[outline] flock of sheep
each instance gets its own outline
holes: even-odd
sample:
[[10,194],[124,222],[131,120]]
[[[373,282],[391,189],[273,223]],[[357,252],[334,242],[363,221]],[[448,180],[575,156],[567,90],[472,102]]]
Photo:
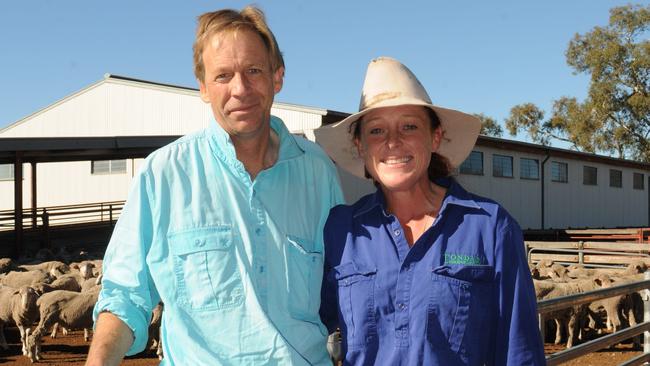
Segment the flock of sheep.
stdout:
[[[635,292],[625,295],[621,295],[597,301],[552,312],[544,315],[547,330],[555,326],[555,333],[554,344],[561,344],[563,331],[566,327],[567,338],[566,343],[567,348],[571,347],[579,340],[583,340],[590,336],[618,330],[624,327],[633,326],[643,321],[643,303],[639,293]],[[646,264],[641,261],[630,264],[624,269],[589,269],[579,265],[564,266],[545,259],[530,267],[538,301],[610,287],[643,280],[643,274],[647,269]],[[634,345],[640,347],[640,337],[634,337]]]
[[[69,329],[83,329],[86,343],[90,338],[89,333],[93,327],[92,312],[101,288],[102,270],[102,259],[94,259],[84,251],[72,256],[65,249],[54,255],[50,250],[40,250],[32,260],[13,260],[9,258],[0,258],[0,348],[7,350],[8,346],[4,334],[4,327],[14,325],[19,329],[23,354],[33,362],[41,360],[40,349],[42,336],[48,332],[54,338],[59,327],[66,334]],[[155,349],[162,359],[162,349],[159,339],[159,331],[162,308],[160,303],[154,311],[150,328],[149,349]]]
[[[62,251],[55,255],[47,250],[40,250],[33,260],[14,260],[0,257],[0,347],[6,350],[8,346],[4,334],[4,325],[14,325],[19,329],[23,354],[33,362],[40,360],[41,337],[48,332],[54,338],[59,327],[65,333],[69,329],[84,329],[84,340],[89,342],[89,332],[92,328],[92,311],[101,288],[102,259],[92,259],[85,251],[73,256]],[[590,333],[600,334],[606,331],[616,331],[622,327],[635,325],[642,321],[643,305],[640,295],[634,292],[544,314],[549,328],[555,326],[555,345],[562,341],[563,329],[567,330],[567,349]],[[641,280],[647,268],[644,262],[630,264],[626,269],[588,269],[578,265],[563,266],[547,259],[530,266],[538,301]],[[163,304],[159,304],[154,310],[149,333],[148,349],[155,349],[158,356],[162,359],[162,349],[159,337],[159,330]],[[638,345],[639,336],[634,343]]]

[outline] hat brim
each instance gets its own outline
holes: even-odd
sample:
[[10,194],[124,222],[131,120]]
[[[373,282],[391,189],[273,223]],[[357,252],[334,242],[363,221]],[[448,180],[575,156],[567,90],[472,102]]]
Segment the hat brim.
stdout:
[[358,154],[356,147],[353,142],[350,128],[351,124],[358,120],[364,115],[375,109],[404,105],[417,105],[433,109],[440,120],[443,131],[443,137],[437,153],[447,158],[452,168],[456,168],[467,158],[475,144],[481,129],[481,121],[476,117],[456,110],[439,107],[425,102],[421,100],[402,97],[383,101],[361,111],[351,115],[341,121],[331,125],[323,126],[314,130],[316,141],[328,154],[338,166],[359,177],[365,178],[364,169],[364,163]]

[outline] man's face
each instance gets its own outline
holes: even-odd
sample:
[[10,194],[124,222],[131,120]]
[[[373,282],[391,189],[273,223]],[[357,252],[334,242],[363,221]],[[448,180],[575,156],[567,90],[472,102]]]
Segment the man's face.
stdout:
[[202,55],[205,68],[204,80],[199,80],[201,97],[204,102],[210,103],[215,119],[226,132],[233,137],[244,139],[256,138],[269,133],[269,118],[274,95],[281,90],[284,70],[283,68],[273,71],[267,49],[260,36],[249,30],[238,30],[240,31],[218,33],[207,41]]

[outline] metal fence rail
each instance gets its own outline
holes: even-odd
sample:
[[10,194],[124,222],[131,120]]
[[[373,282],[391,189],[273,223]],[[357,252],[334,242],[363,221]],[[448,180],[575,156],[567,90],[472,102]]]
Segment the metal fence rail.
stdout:
[[613,287],[602,289],[545,300],[538,302],[538,311],[540,315],[569,307],[580,305],[606,298],[642,291],[642,298],[644,302],[644,321],[638,325],[621,330],[606,336],[595,339],[585,343],[550,355],[546,358],[548,366],[554,366],[613,345],[638,335],[644,332],[644,354],[628,361],[622,365],[640,365],[650,359],[650,272],[645,272],[643,280]]
[[526,242],[528,263],[532,263],[536,260],[550,259],[556,263],[569,265],[572,264],[579,264],[588,267],[592,267],[611,268],[641,260],[650,265],[650,245],[642,243],[586,242]]
[[[24,229],[36,229],[40,228],[46,231],[52,226],[104,222],[112,223],[118,219],[120,215],[125,202],[123,201],[113,201],[109,202],[101,202],[85,204],[59,206],[41,207],[34,209],[29,208],[23,210],[22,214],[23,218],[22,221]],[[14,230],[15,222],[13,210],[0,211],[0,231],[7,231]]]

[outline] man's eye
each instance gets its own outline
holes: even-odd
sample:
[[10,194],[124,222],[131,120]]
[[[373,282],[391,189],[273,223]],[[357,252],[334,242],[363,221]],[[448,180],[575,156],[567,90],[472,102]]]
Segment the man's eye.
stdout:
[[230,74],[226,73],[222,73],[224,74],[219,74],[215,76],[214,80],[218,82],[224,82],[230,79]]
[[249,74],[258,74],[262,73],[262,70],[258,68],[251,68],[248,70]]

